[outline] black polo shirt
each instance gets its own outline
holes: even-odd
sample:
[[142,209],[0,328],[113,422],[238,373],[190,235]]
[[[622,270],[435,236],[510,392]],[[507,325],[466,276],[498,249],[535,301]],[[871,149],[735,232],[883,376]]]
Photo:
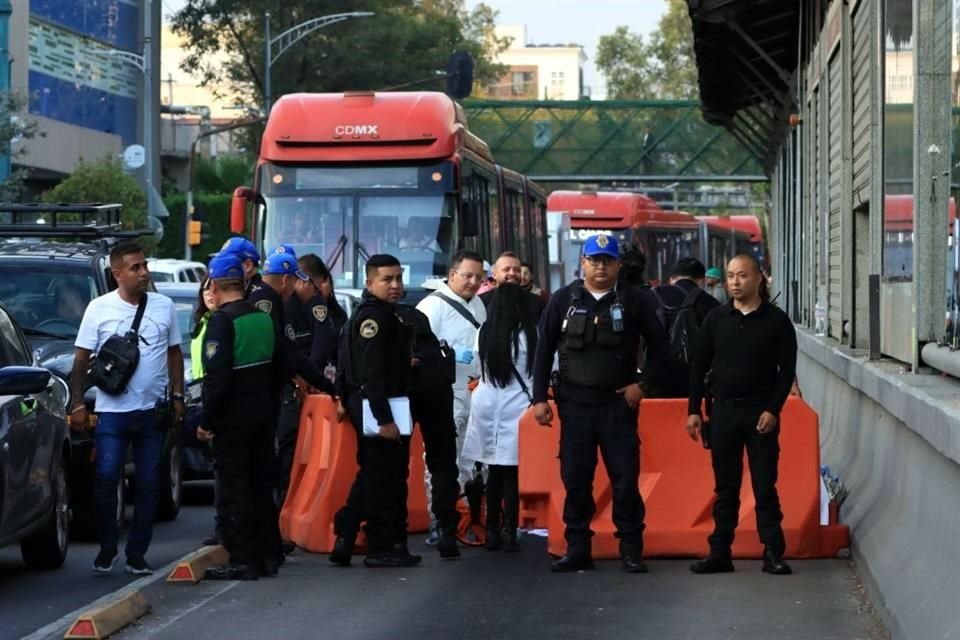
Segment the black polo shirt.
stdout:
[[797,343],[795,329],[784,311],[765,301],[753,312],[744,314],[736,308],[732,300],[708,313],[701,327],[699,344],[695,350],[690,382],[689,415],[699,414],[705,390],[704,377],[710,371],[710,391],[715,398],[753,402],[775,415],[779,414],[790,392],[796,374]]

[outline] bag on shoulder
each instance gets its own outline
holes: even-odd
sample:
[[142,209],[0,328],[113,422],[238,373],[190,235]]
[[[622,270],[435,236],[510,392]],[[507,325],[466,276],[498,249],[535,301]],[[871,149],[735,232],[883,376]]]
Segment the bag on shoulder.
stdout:
[[706,293],[699,287],[694,287],[690,292],[686,293],[684,300],[679,306],[666,305],[655,288],[652,289],[660,301],[660,307],[657,311],[657,315],[668,334],[669,340],[669,349],[673,360],[683,365],[689,365],[693,358],[693,349],[698,339],[700,328],[700,320],[695,308],[695,304],[700,295]]
[[139,344],[140,338],[138,333],[147,302],[147,296],[145,293],[139,303],[131,328],[124,336],[114,335],[107,339],[96,354],[87,373],[90,382],[108,395],[118,395],[126,392],[128,384],[138,366],[140,357]]

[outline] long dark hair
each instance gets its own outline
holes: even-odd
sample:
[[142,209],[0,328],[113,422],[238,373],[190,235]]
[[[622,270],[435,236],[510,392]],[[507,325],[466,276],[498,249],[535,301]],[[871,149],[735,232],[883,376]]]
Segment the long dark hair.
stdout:
[[198,292],[198,300],[193,314],[194,328],[193,337],[198,337],[201,329],[201,323],[204,318],[210,311],[206,305],[204,298],[204,292],[210,285],[210,278],[206,277],[201,283]]
[[481,329],[479,335],[479,356],[483,373],[497,387],[507,387],[514,378],[513,368],[515,360],[519,352],[519,336],[522,331],[526,338],[527,362],[527,373],[532,376],[533,358],[537,344],[537,314],[532,295],[517,284],[505,283],[495,288],[487,313],[487,320]]

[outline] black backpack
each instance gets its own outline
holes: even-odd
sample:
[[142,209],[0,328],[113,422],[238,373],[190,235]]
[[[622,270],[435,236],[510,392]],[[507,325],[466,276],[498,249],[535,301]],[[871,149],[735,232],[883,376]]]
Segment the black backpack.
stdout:
[[671,357],[674,362],[686,366],[691,364],[693,357],[693,350],[699,337],[701,319],[698,316],[695,306],[697,299],[706,292],[699,287],[694,287],[686,294],[682,303],[678,306],[671,306],[666,304],[655,287],[652,290],[659,300],[660,306],[657,311],[657,315],[668,334]]

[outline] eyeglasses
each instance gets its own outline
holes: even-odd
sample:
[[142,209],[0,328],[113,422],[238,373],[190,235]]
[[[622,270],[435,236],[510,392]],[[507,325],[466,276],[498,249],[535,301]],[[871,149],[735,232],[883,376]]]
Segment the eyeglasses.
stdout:
[[459,271],[455,271],[460,277],[468,281],[482,281],[484,278],[484,274],[480,273],[474,273]]
[[610,255],[602,255],[587,256],[586,259],[592,266],[608,265],[607,266],[614,264],[618,261]]

